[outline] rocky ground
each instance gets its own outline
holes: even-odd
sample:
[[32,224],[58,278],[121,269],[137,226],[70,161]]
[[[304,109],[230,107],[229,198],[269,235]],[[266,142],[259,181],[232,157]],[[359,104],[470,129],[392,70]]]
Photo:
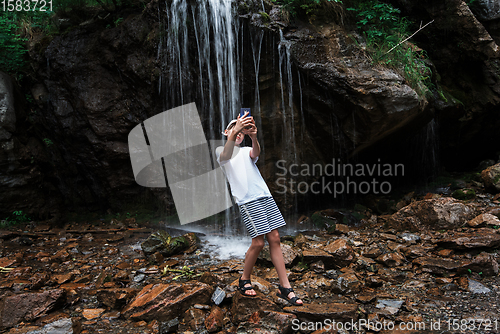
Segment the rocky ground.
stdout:
[[0,232],[0,265],[3,269],[0,278],[0,332],[17,333],[292,333],[500,333],[500,278],[498,274],[500,239],[500,203],[497,196],[476,189],[476,195],[470,200],[458,200],[450,196],[430,193],[424,196],[409,194],[396,204],[400,209],[392,215],[375,215],[367,208],[361,226],[354,227],[335,222],[338,212],[332,209],[320,211],[305,219],[321,219],[330,228],[282,237],[282,247],[292,284],[306,305],[302,307],[292,307],[277,297],[277,275],[270,262],[267,248],[262,252],[252,278],[258,292],[256,297],[242,297],[236,290],[237,280],[242,271],[243,259],[219,260],[204,251],[203,243],[197,245],[192,233],[182,254],[168,255],[161,247],[144,252],[140,245],[146,240],[152,241],[152,229],[138,226],[134,218],[118,221],[77,224],[69,223],[59,229],[42,222],[35,222]]

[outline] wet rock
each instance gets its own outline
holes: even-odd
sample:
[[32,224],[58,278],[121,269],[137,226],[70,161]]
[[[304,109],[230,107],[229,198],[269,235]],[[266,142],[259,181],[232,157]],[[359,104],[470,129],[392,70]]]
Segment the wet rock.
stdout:
[[67,249],[62,249],[57,252],[51,257],[51,261],[56,262],[63,262],[67,261],[70,257],[70,254],[65,250]]
[[421,239],[421,237],[415,234],[411,233],[402,233],[399,235],[397,235],[405,241],[409,243],[415,243],[420,241]]
[[31,284],[31,289],[33,290],[37,290],[44,286],[49,279],[49,277],[46,273],[42,272],[38,272],[34,274],[33,275],[33,276],[29,278],[29,280]]
[[470,279],[468,280],[469,282],[468,289],[471,293],[478,294],[486,294],[491,292],[491,290],[479,282],[478,282],[474,280]]
[[233,323],[237,323],[241,322],[248,321],[250,317],[253,313],[261,311],[279,311],[279,307],[273,302],[259,293],[257,291],[257,295],[253,297],[249,297],[241,295],[241,293],[237,293],[234,295],[231,310],[231,314]]
[[73,323],[71,319],[69,318],[62,318],[51,323],[47,324],[40,329],[34,330],[35,331],[30,331],[25,334],[72,334],[74,333],[73,328]]
[[192,307],[185,311],[183,321],[192,331],[199,332],[205,330],[205,320],[207,313],[206,311]]
[[398,313],[402,306],[404,302],[403,300],[389,299],[377,299],[377,301],[376,308],[380,309],[384,312],[386,312],[389,314],[394,315]]
[[32,321],[40,317],[45,315],[63,305],[66,293],[64,289],[55,289],[37,293],[28,293],[18,294],[6,297],[4,299],[0,306],[0,328],[7,328],[12,327],[22,321]]
[[363,286],[363,282],[352,272],[348,272],[350,273],[345,273],[341,275],[335,280],[333,281],[332,288],[332,292],[337,293],[347,294],[356,293],[360,291]]
[[373,243],[364,250],[362,254],[366,257],[369,258],[376,258],[384,253],[384,251],[378,244],[374,243]]
[[179,316],[195,302],[202,303],[208,303],[212,292],[212,288],[204,283],[192,282],[181,284],[177,283],[165,284],[152,284],[145,286],[131,302],[121,311],[124,317],[135,321],[140,320],[149,321],[155,319],[159,321],[167,321]]
[[500,219],[496,216],[488,213],[484,213],[467,222],[467,224],[471,227],[482,227],[487,225],[496,226],[500,226]]
[[325,266],[323,262],[322,261],[318,261],[316,262],[315,262],[310,265],[310,269],[314,271],[316,273],[323,273],[325,270]]
[[324,250],[332,255],[336,264],[340,267],[348,266],[355,258],[355,253],[351,246],[347,242],[346,240],[342,239],[338,239],[325,246]]
[[218,307],[214,306],[209,314],[206,318],[204,322],[206,328],[210,333],[218,331],[222,328],[224,315],[222,310]]
[[416,245],[414,246],[408,247],[404,250],[404,254],[407,258],[414,259],[418,257],[428,256],[427,255],[437,246],[433,245],[428,245],[424,246],[420,245]]
[[212,295],[211,299],[212,301],[215,305],[219,305],[224,299],[226,295],[225,291],[223,290],[219,287],[218,286]]
[[134,297],[138,292],[138,290],[133,288],[112,288],[110,289],[101,289],[96,292],[97,300],[108,307],[112,309],[120,309]]
[[340,322],[350,322],[351,320],[356,321],[359,315],[357,311],[358,309],[358,304],[331,303],[326,304],[305,304],[302,306],[295,306],[285,307],[283,310],[287,312],[295,314],[301,321],[322,321],[325,319],[331,319]]
[[496,164],[487,168],[481,172],[481,177],[486,188],[491,191],[496,192],[500,192],[500,163]]
[[160,230],[153,233],[149,236],[147,240],[141,243],[141,247],[144,253],[148,256],[153,254],[157,252],[161,253],[165,257],[180,253],[186,250],[191,247],[190,242],[192,242],[191,237],[187,238],[183,236],[172,238],[165,230]]
[[[290,267],[294,265],[298,261],[300,254],[300,252],[298,248],[290,246],[291,245],[284,243],[280,244],[283,257],[285,262],[285,266]],[[258,260],[267,264],[272,265],[269,246],[267,244],[263,249],[259,255]]]
[[468,264],[465,268],[479,273],[480,271],[484,275],[490,276],[499,274],[499,268],[498,264],[493,255],[485,252],[483,252],[475,257],[470,264]]
[[445,259],[432,257],[426,257],[424,258],[418,258],[413,261],[413,263],[420,266],[423,271],[441,275],[446,273],[455,272],[459,271],[459,269],[463,269],[465,271],[464,267],[469,264],[469,262],[449,259]]
[[303,276],[301,280],[296,281],[295,284],[296,287],[300,287],[304,289],[306,288],[314,290],[322,289],[323,290],[329,290],[333,284],[333,280],[325,278],[324,276],[316,274],[317,273],[308,272]]
[[392,253],[388,253],[381,255],[380,256],[376,258],[376,261],[388,267],[398,267],[402,265],[406,261],[403,255],[402,255],[398,252],[394,252]]
[[179,321],[179,320],[180,319],[176,318],[166,322],[161,322],[159,328],[159,333],[174,333],[178,331]]
[[471,233],[455,232],[448,236],[438,240],[438,245],[441,247],[457,249],[491,248],[498,247],[500,244],[500,234],[495,232],[495,230],[487,228],[480,228]]
[[453,198],[440,198],[436,199],[430,199],[413,202],[392,215],[388,221],[389,226],[393,228],[410,230],[414,231],[431,230],[451,229],[460,227],[469,220],[474,217],[474,209]]
[[293,320],[297,318],[295,315],[288,313],[268,311],[256,312],[249,320],[250,321],[240,323],[237,329],[236,333],[241,334],[251,333],[254,334],[282,334],[292,333]]

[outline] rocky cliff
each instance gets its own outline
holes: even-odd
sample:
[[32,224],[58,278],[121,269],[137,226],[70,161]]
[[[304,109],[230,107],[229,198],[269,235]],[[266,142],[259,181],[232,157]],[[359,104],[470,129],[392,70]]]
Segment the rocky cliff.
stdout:
[[[443,91],[430,97],[419,96],[396,70],[373,64],[363,45],[355,42],[352,17],[325,19],[309,22],[283,20],[275,4],[234,3],[233,30],[235,47],[228,57],[235,57],[234,81],[240,88],[235,91],[221,84],[216,49],[203,53],[201,36],[216,40],[213,29],[202,35],[198,3],[150,1],[144,9],[115,12],[84,11],[71,18],[70,28],[50,40],[42,35],[30,41],[33,75],[20,87],[3,74],[1,89],[4,103],[0,115],[0,138],[3,150],[0,157],[2,193],[0,213],[3,217],[17,209],[38,216],[50,217],[65,209],[120,210],[132,203],[156,203],[168,212],[174,209],[168,189],[144,189],[135,183],[128,154],[127,135],[134,126],[154,115],[183,103],[196,102],[208,137],[217,137],[224,120],[233,116],[224,103],[216,103],[220,95],[231,101],[227,106],[242,104],[253,108],[259,127],[263,151],[260,161],[260,168],[272,191],[276,193],[276,160],[299,164],[328,163],[334,158],[372,161],[378,158],[415,165],[420,163],[407,146],[433,120],[439,124],[443,160],[450,166],[474,167],[480,159],[491,157],[499,147],[498,132],[499,77],[498,22],[494,3],[480,0],[477,9],[471,10],[463,0],[418,1],[394,0],[393,4],[415,21],[435,21],[415,37],[420,47],[426,50],[432,62],[433,80]],[[298,202],[290,193],[276,196],[283,206],[289,208]],[[183,30],[177,29],[175,5],[185,14]],[[22,97],[30,93],[34,100],[31,104]]]

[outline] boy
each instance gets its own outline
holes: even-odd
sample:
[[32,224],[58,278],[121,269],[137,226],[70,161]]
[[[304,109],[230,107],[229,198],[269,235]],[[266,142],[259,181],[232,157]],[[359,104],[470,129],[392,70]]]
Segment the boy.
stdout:
[[[266,237],[270,248],[271,258],[279,277],[279,291],[278,296],[297,306],[303,305],[302,301],[295,295],[287,278],[283,255],[281,251],[278,228],[286,224],[270,192],[255,163],[258,159],[260,152],[260,147],[257,137],[257,129],[253,117],[247,117],[248,111],[243,116],[231,121],[224,132],[227,137],[227,141],[224,147],[220,147],[216,150],[218,163],[224,167],[225,173],[231,187],[231,192],[240,209],[241,216],[252,238],[252,243],[245,255],[243,275],[239,280],[239,291],[246,296],[255,296],[256,292],[252,288],[250,278],[252,270],[260,252],[264,246],[264,234]],[[252,139],[252,147],[239,147],[246,134]],[[234,146],[238,147],[236,152]]]

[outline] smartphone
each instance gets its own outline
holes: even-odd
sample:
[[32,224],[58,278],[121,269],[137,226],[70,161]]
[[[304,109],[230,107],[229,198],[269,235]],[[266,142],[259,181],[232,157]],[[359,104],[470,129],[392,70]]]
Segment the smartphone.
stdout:
[[252,116],[251,115],[251,108],[241,108],[240,111],[240,117],[243,117],[246,112],[248,112],[247,118],[248,117]]

